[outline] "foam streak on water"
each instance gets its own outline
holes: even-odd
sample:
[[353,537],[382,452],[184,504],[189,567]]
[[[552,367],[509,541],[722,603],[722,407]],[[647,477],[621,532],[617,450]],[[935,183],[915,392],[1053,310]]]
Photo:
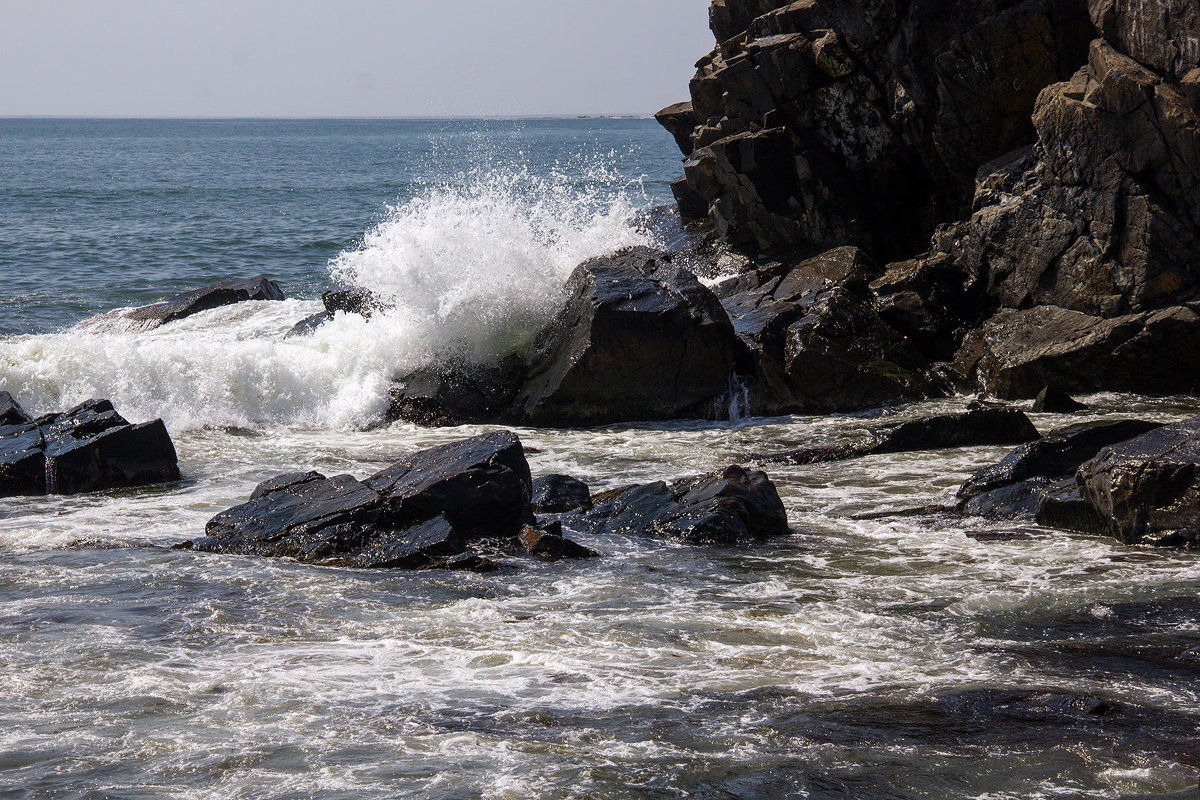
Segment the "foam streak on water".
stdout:
[[651,240],[634,222],[639,208],[620,178],[597,167],[588,183],[573,182],[564,172],[537,178],[518,168],[465,175],[391,209],[385,219],[330,265],[334,277],[359,283],[395,305],[369,319],[341,313],[310,337],[284,339],[294,322],[321,309],[315,301],[255,302],[210,310],[148,331],[128,330],[117,317],[108,325],[83,326],[58,334],[8,337],[0,348],[0,384],[36,411],[67,407],[90,397],[108,397],[129,418],[163,417],[172,431],[205,426],[244,426],[291,423],[352,427],[370,424],[382,415],[390,380],[431,359],[450,356],[486,362],[523,348],[561,305],[561,287],[572,269],[585,258]]

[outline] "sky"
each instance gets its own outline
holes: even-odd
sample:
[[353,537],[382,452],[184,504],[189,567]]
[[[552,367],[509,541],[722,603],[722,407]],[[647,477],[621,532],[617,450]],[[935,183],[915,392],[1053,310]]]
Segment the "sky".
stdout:
[[0,0],[0,116],[168,116],[267,117],[512,116],[596,114],[647,114],[685,98],[695,62],[714,46],[707,28],[707,0],[60,0]]

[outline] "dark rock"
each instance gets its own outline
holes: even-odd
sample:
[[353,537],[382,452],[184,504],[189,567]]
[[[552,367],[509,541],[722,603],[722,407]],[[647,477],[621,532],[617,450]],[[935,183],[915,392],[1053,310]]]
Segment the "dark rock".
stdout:
[[68,494],[140,486],[177,481],[180,477],[175,449],[161,420],[132,425],[119,415],[108,400],[90,400],[64,413],[48,414],[28,423],[0,426],[0,496],[50,494]]
[[532,518],[530,471],[518,437],[510,431],[496,431],[460,441],[420,451],[366,479],[366,485],[386,498],[389,518],[396,526],[443,513],[466,538],[514,536]]
[[1200,540],[1200,416],[1185,421],[1157,428],[1135,438],[1108,446],[1079,468],[1077,478],[1084,497],[1104,521],[1107,532],[1127,544],[1196,545]]
[[1054,387],[1046,386],[1036,397],[1032,411],[1036,413],[1072,413],[1089,409],[1087,405],[1077,401],[1065,392]]
[[640,247],[613,256],[594,259],[577,267],[566,285],[567,305],[539,339],[531,356],[529,377],[517,396],[514,416],[535,425],[590,425],[633,420],[652,420],[705,415],[713,402],[728,390],[731,374],[745,352],[717,298],[690,273],[671,264],[668,256]]
[[506,415],[525,375],[526,366],[520,358],[511,356],[494,365],[441,363],[425,366],[397,380],[389,394],[390,404],[385,419],[389,421],[402,420],[428,426],[450,426],[491,421]]
[[833,249],[788,268],[782,264],[731,279],[714,287],[738,334],[754,354],[755,369],[749,392],[751,413],[760,415],[854,410],[926,395],[931,389],[920,368],[927,362],[904,337],[881,321],[872,306],[867,283],[879,274],[877,268],[855,247]]
[[1036,522],[1047,527],[1089,534],[1107,534],[1107,529],[1104,520],[1096,510],[1083,496],[1079,484],[1073,475],[1059,480],[1046,486],[1042,492],[1035,511]]
[[687,181],[686,177],[679,177],[671,182],[670,186],[677,205],[680,216],[685,220],[704,220],[708,219],[709,207],[705,198],[693,189]]
[[421,451],[361,482],[347,475],[328,478],[316,472],[287,473],[259,484],[248,502],[214,516],[205,527],[206,537],[191,544],[198,551],[289,557],[302,561],[366,567],[419,568],[442,564],[464,552],[468,539],[486,536],[513,536],[531,519],[529,470],[516,435],[500,431]]
[[363,287],[346,283],[337,283],[324,292],[321,299],[329,316],[339,311],[356,314],[369,318],[378,311],[386,307],[385,303],[377,296],[369,290]]
[[1038,507],[1050,482],[1046,477],[1036,477],[999,487],[974,496],[960,505],[960,510],[967,515],[983,517],[996,520],[1007,519],[1034,519]]
[[464,553],[439,562],[433,562],[425,567],[426,569],[437,568],[453,571],[463,571],[479,573],[490,573],[498,570],[500,566],[491,560],[473,553]]
[[566,529],[593,532],[650,534],[693,544],[730,544],[759,541],[770,536],[786,534],[789,530],[785,509],[774,485],[764,473],[732,465],[720,473],[712,473],[667,484],[659,482],[636,486],[622,490],[614,496],[595,498],[596,506],[590,511],[581,511],[563,517],[562,522]]
[[958,498],[966,500],[999,488],[1036,478],[1056,480],[1073,474],[1080,464],[1096,455],[1103,447],[1130,439],[1161,426],[1157,423],[1138,420],[1119,420],[1076,424],[1055,430],[1016,449],[999,462],[980,469],[959,488]]
[[1192,0],[1161,0],[1152,4],[1130,0],[1088,0],[1091,16],[1102,36],[1115,47],[1140,62],[1172,78],[1177,78],[1200,66],[1200,7]]
[[22,425],[34,421],[17,402],[8,391],[0,391],[0,425],[4,426],[13,425]]
[[684,156],[689,155],[692,151],[691,134],[697,124],[690,101],[673,104],[655,113],[655,119],[672,135]]
[[1044,0],[1016,3],[960,3],[930,0],[901,4],[886,2],[776,2],[772,0],[713,0],[709,20],[720,46],[701,61],[689,87],[696,126],[691,135],[692,160],[685,169],[690,186],[708,202],[714,222],[731,240],[762,249],[856,243],[887,259],[919,253],[937,223],[967,209],[977,167],[1034,139],[1030,116],[1040,88],[1068,77],[1084,60],[1087,42],[1094,34],[1083,0]]
[[144,330],[154,329],[164,324],[207,310],[246,301],[278,301],[286,299],[278,284],[260,275],[249,278],[230,280],[174,295],[154,304],[125,311],[111,312],[86,320],[83,325],[106,319],[120,318],[134,323]]
[[542,527],[527,525],[523,528],[518,537],[528,553],[544,561],[555,561],[563,559],[583,559],[601,556],[599,552],[579,544],[562,536],[562,526],[558,523],[551,523]]
[[980,388],[1002,398],[1033,398],[1048,384],[1072,392],[1122,391],[1151,394],[1191,393],[1196,389],[1200,366],[1200,315],[1191,305],[1105,319],[1053,306],[1039,306],[1021,311],[1003,310],[966,337],[952,367],[963,389]]
[[1024,413],[1014,408],[982,408],[961,413],[941,415],[882,428],[861,440],[840,446],[820,448],[805,448],[774,456],[763,456],[768,460],[778,460],[796,464],[805,464],[840,460],[868,455],[951,448],[1024,443],[1038,439],[1040,435]]
[[332,315],[327,311],[322,311],[305,318],[298,322],[285,334],[284,339],[311,335],[319,328],[332,319]]
[[532,509],[538,513],[561,513],[581,509],[589,509],[593,506],[588,484],[568,475],[551,474],[532,480]]

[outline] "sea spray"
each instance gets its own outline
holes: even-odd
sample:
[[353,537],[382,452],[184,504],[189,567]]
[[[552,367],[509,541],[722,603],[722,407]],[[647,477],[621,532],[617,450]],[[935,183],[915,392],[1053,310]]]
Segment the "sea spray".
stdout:
[[377,422],[386,407],[388,388],[395,377],[440,356],[486,362],[523,347],[559,307],[561,286],[575,265],[588,257],[651,241],[652,235],[635,224],[641,197],[621,180],[597,166],[585,182],[559,171],[539,178],[522,169],[480,171],[428,189],[411,201],[398,205],[354,247],[330,262],[332,277],[357,282],[383,298],[392,307],[368,320],[342,312],[310,336],[284,339],[284,333],[299,319],[318,309],[314,301],[250,302],[209,310],[150,331],[130,331],[121,326],[98,326],[55,334],[11,337],[0,341],[0,384],[35,410],[67,406],[91,397],[108,397],[137,420],[161,416],[172,429],[273,424],[307,424],[354,428]]

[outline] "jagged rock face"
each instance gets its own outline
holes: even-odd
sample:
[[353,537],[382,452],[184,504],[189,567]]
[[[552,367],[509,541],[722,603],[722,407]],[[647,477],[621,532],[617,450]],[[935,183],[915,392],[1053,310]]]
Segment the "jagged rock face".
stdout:
[[857,247],[836,248],[792,267],[770,266],[725,282],[715,288],[737,332],[755,356],[755,369],[750,389],[751,413],[768,415],[782,413],[840,411],[864,408],[895,400],[923,396],[930,389],[920,371],[925,361],[905,338],[881,320],[872,305],[867,283],[879,272]]
[[717,298],[689,272],[670,263],[669,256],[644,248],[635,248],[614,256],[590,260],[577,267],[568,281],[566,307],[540,337],[530,361],[529,376],[518,394],[512,417],[537,425],[586,425],[645,419],[663,419],[705,414],[712,402],[727,392],[736,364],[745,357],[743,348]]
[[1052,304],[1107,318],[1200,298],[1200,95],[1180,82],[1169,81],[1099,39],[1092,44],[1088,64],[1068,82],[1051,85],[1041,95],[1034,115],[1039,137],[1037,148],[1016,154],[981,178],[973,217],[955,227],[951,242],[940,247],[956,254],[964,270],[986,284],[986,290],[1002,307],[1015,308]]
[[1196,391],[1200,367],[1200,313],[1191,305],[1106,319],[1053,306],[1039,306],[1023,311],[1003,310],[966,337],[953,365],[958,384],[965,389],[979,388],[996,396],[1008,398],[1033,398],[1050,383],[1070,392],[1122,391],[1149,394],[1190,393]]
[[1112,43],[1121,51],[1172,79],[1181,77],[1191,70],[1200,67],[1200,6],[1193,0],[1156,0],[1150,3],[1143,0],[1089,0],[1091,16],[1104,39]]
[[[720,46],[700,63],[690,86],[695,124],[685,172],[690,189],[706,201],[719,233],[737,244],[764,250],[803,245],[860,244],[883,258],[920,252],[937,222],[956,216],[968,203],[977,166],[1034,138],[1029,113],[1041,87],[1069,76],[1083,61],[1087,41],[1094,35],[1082,0],[962,3],[951,0],[916,0],[903,4],[873,0],[714,0],[709,18]],[[664,112],[663,121],[679,140],[680,115]]]

